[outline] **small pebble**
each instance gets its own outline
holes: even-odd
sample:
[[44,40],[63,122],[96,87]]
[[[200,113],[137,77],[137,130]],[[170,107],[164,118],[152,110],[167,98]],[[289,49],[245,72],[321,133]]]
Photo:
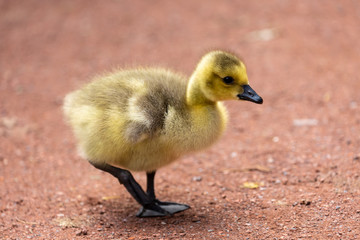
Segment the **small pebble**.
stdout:
[[76,232],[76,236],[83,236],[88,234],[88,231],[85,229],[81,229]]
[[194,217],[191,221],[196,223],[200,223],[200,219],[198,217]]
[[195,176],[191,179],[194,181],[196,181],[200,182],[202,179],[202,177],[200,176]]
[[316,119],[294,119],[293,121],[293,125],[296,126],[300,127],[303,126],[314,126],[318,125],[318,120]]
[[274,158],[270,156],[267,160],[268,163],[274,163]]
[[349,107],[350,105],[350,109],[356,109],[358,105],[357,102],[352,101],[352,103],[351,101]]
[[304,205],[309,206],[311,203],[312,202],[307,200],[303,200],[299,203],[302,205]]

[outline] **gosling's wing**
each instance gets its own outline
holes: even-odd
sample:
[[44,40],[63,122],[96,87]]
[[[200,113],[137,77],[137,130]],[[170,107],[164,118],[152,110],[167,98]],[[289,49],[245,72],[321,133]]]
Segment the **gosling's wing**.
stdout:
[[182,77],[170,72],[164,72],[149,72],[146,81],[144,81],[144,91],[129,98],[128,105],[128,111],[130,120],[131,120],[127,127],[125,137],[132,142],[140,142],[147,138],[156,137],[164,127],[169,107],[182,111],[185,105],[186,82]]
[[167,113],[168,103],[163,95],[160,90],[156,91],[155,89],[150,90],[144,95],[135,96],[129,99],[128,107],[129,121],[126,128],[125,136],[129,141],[134,142],[138,142],[142,141],[147,138],[154,136],[164,127],[165,119]]

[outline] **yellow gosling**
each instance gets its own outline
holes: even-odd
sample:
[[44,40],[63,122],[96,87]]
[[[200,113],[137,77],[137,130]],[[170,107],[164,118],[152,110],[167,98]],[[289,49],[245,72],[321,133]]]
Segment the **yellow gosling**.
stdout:
[[[67,120],[73,130],[78,143],[78,148],[81,155],[97,168],[113,175],[142,206],[137,216],[142,217],[170,215],[188,209],[188,205],[169,202],[162,202],[156,199],[154,187],[154,178],[156,170],[172,162],[187,153],[203,149],[214,143],[221,135],[225,129],[227,121],[227,114],[226,109],[220,101],[237,99],[250,101],[261,104],[263,101],[249,85],[245,65],[235,56],[229,53],[221,51],[212,51],[205,55],[200,61],[188,82],[184,76],[165,69],[155,68],[142,68],[116,71],[107,75],[97,77],[91,82],[80,89],[69,94],[65,97],[63,109]],[[147,171],[147,191],[145,192],[132,176],[129,171]]]

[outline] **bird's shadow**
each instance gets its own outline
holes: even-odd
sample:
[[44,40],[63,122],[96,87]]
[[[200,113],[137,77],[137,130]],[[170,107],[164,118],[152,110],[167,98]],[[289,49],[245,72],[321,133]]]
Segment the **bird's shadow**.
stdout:
[[140,205],[139,205],[131,199],[125,197],[124,201],[119,199],[108,201],[101,201],[102,209],[103,209],[94,221],[94,225],[103,224],[104,226],[104,231],[123,234],[129,231],[133,233],[139,231],[149,234],[158,234],[164,232],[169,232],[169,225],[175,228],[179,231],[194,228],[200,228],[218,220],[217,219],[213,219],[208,215],[203,213],[197,212],[197,209],[191,208],[185,211],[166,217],[154,217],[142,218],[136,217],[136,213],[140,209]]

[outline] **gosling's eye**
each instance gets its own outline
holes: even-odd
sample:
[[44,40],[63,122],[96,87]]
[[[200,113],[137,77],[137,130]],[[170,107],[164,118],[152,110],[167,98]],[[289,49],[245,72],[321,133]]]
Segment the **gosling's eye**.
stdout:
[[227,76],[222,79],[225,84],[231,84],[235,81],[234,80],[231,76]]

